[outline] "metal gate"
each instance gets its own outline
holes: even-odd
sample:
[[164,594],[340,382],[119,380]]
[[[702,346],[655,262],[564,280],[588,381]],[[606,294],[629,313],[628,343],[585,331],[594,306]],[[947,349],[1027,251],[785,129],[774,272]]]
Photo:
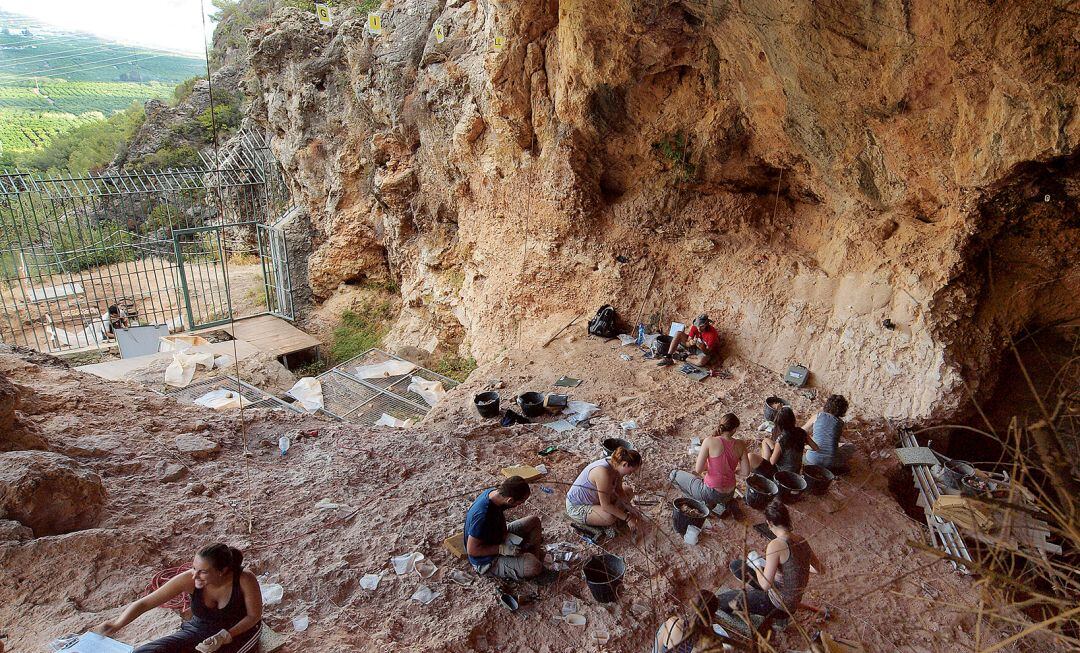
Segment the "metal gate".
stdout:
[[263,276],[267,309],[270,314],[290,320],[294,319],[293,298],[284,231],[279,227],[261,224],[256,226],[259,254]]
[[196,329],[214,326],[230,322],[233,317],[228,275],[226,270],[225,252],[221,227],[202,227],[173,230],[173,241],[180,287],[184,299],[188,329]]
[[167,325],[171,331],[219,325],[230,319],[268,313],[288,319],[295,318],[284,231],[271,225],[288,210],[288,194],[279,167],[264,140],[258,134],[248,133],[221,151],[220,161],[205,160],[203,168],[71,176],[0,170],[0,341],[57,354],[110,347],[109,316],[119,312],[121,322],[132,325]]

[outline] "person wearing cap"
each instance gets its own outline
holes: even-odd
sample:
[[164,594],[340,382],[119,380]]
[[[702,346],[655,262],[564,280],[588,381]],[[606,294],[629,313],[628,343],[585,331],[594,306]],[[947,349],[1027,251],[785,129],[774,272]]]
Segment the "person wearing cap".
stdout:
[[719,361],[720,355],[720,337],[716,328],[712,326],[710,318],[705,314],[697,316],[689,330],[681,331],[674,336],[667,352],[658,363],[660,367],[674,365],[673,356],[680,346],[684,346],[690,354],[686,361],[698,367],[708,367]]

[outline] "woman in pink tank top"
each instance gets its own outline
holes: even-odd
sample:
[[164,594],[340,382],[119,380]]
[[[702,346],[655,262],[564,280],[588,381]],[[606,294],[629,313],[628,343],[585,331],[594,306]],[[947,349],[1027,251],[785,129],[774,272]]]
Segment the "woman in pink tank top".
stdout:
[[719,508],[721,512],[725,511],[734,494],[737,468],[744,477],[751,470],[745,442],[731,437],[741,424],[734,414],[729,413],[722,416],[716,435],[705,437],[696,460],[694,473],[674,469],[669,476],[671,483],[689,497],[703,502],[712,510]]

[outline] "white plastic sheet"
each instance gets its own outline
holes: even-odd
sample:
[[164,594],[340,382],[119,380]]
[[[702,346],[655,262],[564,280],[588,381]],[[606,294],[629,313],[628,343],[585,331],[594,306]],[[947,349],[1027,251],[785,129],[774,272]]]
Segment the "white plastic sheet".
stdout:
[[286,393],[290,396],[298,400],[305,410],[309,412],[314,412],[323,408],[324,404],[323,394],[320,381],[314,377],[303,377]]
[[237,392],[223,388],[219,388],[208,393],[194,400],[195,404],[216,410],[220,410],[234,408],[239,408],[252,402],[244,398]]
[[601,408],[597,405],[582,401],[571,400],[561,413],[564,415],[570,415],[574,417],[579,421],[585,420],[596,414]]
[[397,556],[391,558],[391,562],[395,572],[398,575],[403,575],[412,572],[415,568],[416,562],[424,558],[424,554],[417,551]]
[[46,331],[55,343],[59,346],[78,348],[93,346],[105,341],[105,337],[102,331],[102,322],[99,318],[92,321],[81,332],[70,332],[54,325],[51,317],[46,313]]
[[260,589],[264,606],[270,606],[278,604],[282,601],[284,590],[283,586],[279,584],[271,583],[264,585],[260,583]]
[[193,352],[189,354],[182,351],[176,351],[173,356],[173,360],[165,370],[165,384],[177,387],[186,387],[191,381],[194,376],[197,366],[201,365],[208,369],[214,367],[214,355],[209,352]]
[[395,359],[381,363],[356,367],[355,372],[358,377],[363,379],[376,378],[383,378],[395,376],[402,376],[411,373],[416,367],[416,365],[408,362]]
[[447,393],[440,381],[429,381],[417,376],[413,376],[411,382],[407,388],[408,391],[413,392],[421,396],[429,406],[435,406]]
[[408,428],[414,426],[415,420],[411,419],[401,420],[385,413],[383,413],[381,417],[373,424],[376,426],[386,426],[394,428]]
[[162,336],[159,351],[183,351],[193,346],[209,344],[209,341],[200,336],[194,335],[172,335],[163,337]]
[[190,384],[194,376],[196,369],[196,365],[192,362],[188,361],[177,354],[166,369],[164,380],[165,384],[175,387],[185,387]]
[[441,595],[441,592],[433,591],[425,585],[420,585],[415,593],[411,597],[411,599],[419,602],[425,605],[429,604]]

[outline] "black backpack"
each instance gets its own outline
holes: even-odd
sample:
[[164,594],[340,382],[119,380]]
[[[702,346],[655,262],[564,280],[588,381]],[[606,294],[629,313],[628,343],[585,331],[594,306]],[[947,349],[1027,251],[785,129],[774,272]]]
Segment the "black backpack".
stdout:
[[616,313],[614,309],[611,305],[603,305],[597,312],[595,317],[589,320],[588,325],[588,334],[595,335],[604,338],[611,338],[616,336]]

